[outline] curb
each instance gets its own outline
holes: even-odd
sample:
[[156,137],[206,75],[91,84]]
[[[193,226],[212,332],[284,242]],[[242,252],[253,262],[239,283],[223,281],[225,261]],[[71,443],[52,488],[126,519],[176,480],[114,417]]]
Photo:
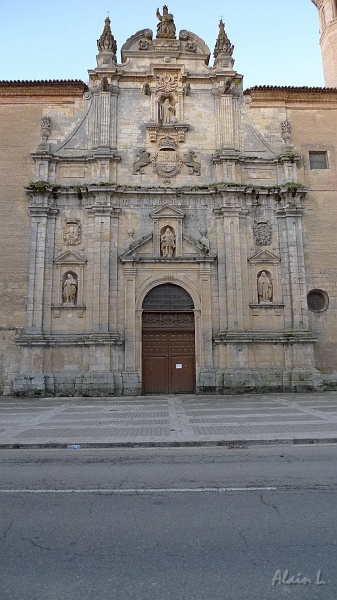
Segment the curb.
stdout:
[[332,438],[292,438],[267,440],[263,439],[257,440],[236,440],[182,441],[132,442],[113,442],[103,443],[97,442],[71,443],[63,442],[31,443],[0,443],[0,450],[51,449],[93,449],[126,448],[148,448],[203,447],[211,446],[220,447],[225,447],[229,449],[244,449],[250,446],[265,445],[304,445],[327,444],[337,444],[337,437]]

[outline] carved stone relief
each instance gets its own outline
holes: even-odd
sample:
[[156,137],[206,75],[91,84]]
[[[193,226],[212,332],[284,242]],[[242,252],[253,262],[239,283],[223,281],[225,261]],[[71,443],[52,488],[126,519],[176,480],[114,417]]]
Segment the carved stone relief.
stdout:
[[192,41],[187,41],[185,47],[187,52],[194,53],[196,53],[197,47],[196,43]]
[[189,173],[190,175],[197,174],[195,175],[200,175],[201,164],[195,160],[196,154],[193,150],[189,150],[184,156],[184,160],[183,161],[185,165],[189,168]]
[[136,173],[143,174],[144,172],[144,168],[151,163],[151,154],[144,149],[142,149],[137,152],[137,160],[134,162],[133,169],[134,174],[138,174]]
[[140,39],[142,40],[139,40],[139,49],[142,50],[148,50],[149,46],[149,44],[148,40],[144,39]]
[[80,244],[81,240],[81,223],[79,219],[66,219],[63,228],[62,232],[63,242],[66,246],[74,246]]
[[169,72],[161,72],[163,73],[158,73],[157,78],[157,91],[164,93],[171,93],[177,90],[178,84],[178,74]]
[[166,136],[159,141],[159,152],[155,155],[153,163],[154,167],[154,172],[156,172],[158,176],[163,177],[172,177],[176,175],[181,171],[182,161],[181,157],[177,154],[176,148],[177,144],[174,139],[169,137],[170,136]]
[[272,240],[272,227],[270,221],[255,221],[253,228],[254,239],[256,244],[262,246],[266,245],[270,245]]

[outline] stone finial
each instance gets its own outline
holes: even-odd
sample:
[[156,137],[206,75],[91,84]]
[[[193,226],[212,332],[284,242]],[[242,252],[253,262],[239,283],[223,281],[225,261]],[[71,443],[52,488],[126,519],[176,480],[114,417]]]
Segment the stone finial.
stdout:
[[51,129],[51,120],[49,116],[43,116],[41,122],[41,133],[42,143],[46,143],[50,135]]
[[289,121],[287,120],[285,120],[281,122],[281,127],[282,137],[286,145],[289,145],[291,140],[291,125]]
[[214,51],[213,55],[216,59],[220,55],[227,55],[232,56],[234,49],[234,45],[232,45],[226,34],[223,21],[222,22],[222,18],[219,23],[219,32]]
[[97,59],[98,66],[103,66],[111,64],[116,62],[117,44],[111,32],[110,24],[111,22],[108,16],[105,20],[104,28],[102,34],[97,42],[97,45],[99,52]]
[[163,15],[160,14],[159,8],[157,8],[156,15],[160,22],[157,25],[157,38],[168,39],[176,39],[176,27],[174,23],[174,19],[173,15],[168,12],[168,8],[165,4],[163,7]]

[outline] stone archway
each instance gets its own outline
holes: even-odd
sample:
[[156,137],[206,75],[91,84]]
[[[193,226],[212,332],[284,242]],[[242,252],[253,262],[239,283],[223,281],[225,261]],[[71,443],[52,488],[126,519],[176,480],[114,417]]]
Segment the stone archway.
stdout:
[[178,285],[167,283],[152,288],[145,297],[143,303],[142,328],[142,371],[143,393],[147,394],[184,393],[195,393],[195,340],[194,307],[193,300],[187,291]]

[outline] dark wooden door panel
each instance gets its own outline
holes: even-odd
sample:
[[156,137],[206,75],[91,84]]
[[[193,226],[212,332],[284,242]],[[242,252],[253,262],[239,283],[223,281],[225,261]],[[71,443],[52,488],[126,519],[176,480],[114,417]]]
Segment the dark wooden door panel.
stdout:
[[167,359],[166,355],[161,357],[143,357],[143,383],[144,393],[152,394],[169,393],[169,382],[167,364]]
[[[167,325],[170,320],[164,312],[157,323],[153,323],[152,313],[147,320],[143,315],[143,322],[144,326],[142,344],[143,378],[143,392],[151,394],[180,393],[193,393],[195,389],[195,336],[193,331],[172,331],[169,326],[167,331],[160,330],[160,326]],[[148,327],[151,323],[151,328],[159,324],[159,331],[149,330]]]
[[171,393],[193,393],[195,390],[194,364],[195,360],[193,356],[180,355],[180,356],[171,357]]

